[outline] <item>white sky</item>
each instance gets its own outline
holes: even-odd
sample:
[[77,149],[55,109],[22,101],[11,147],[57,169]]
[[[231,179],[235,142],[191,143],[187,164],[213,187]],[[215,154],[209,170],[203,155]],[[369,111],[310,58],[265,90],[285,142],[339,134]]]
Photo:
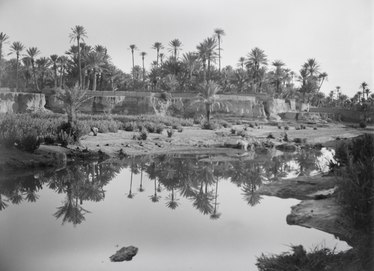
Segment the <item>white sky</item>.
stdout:
[[[45,57],[54,54],[62,54],[71,46],[69,34],[75,25],[83,25],[88,33],[87,44],[92,45],[100,44],[106,46],[114,64],[126,72],[131,70],[131,53],[128,49],[130,44],[136,44],[139,49],[136,55],[136,64],[141,64],[140,51],[147,51],[146,62],[147,67],[155,59],[156,51],[151,49],[153,42],[160,41],[166,46],[174,37],[180,39],[183,44],[182,53],[195,50],[197,44],[207,37],[212,35],[215,28],[223,28],[227,34],[223,39],[222,65],[236,65],[240,56],[246,56],[252,48],[259,47],[264,50],[270,61],[280,59],[291,69],[298,72],[302,64],[309,58],[315,58],[320,63],[322,71],[326,71],[330,77],[321,89],[326,93],[340,85],[342,92],[350,96],[357,92],[361,82],[366,81],[374,93],[374,59],[373,25],[374,7],[372,0],[0,0],[0,31],[10,35],[10,42],[20,41],[28,47],[37,46]],[[9,48],[9,44],[4,47],[6,54]]]

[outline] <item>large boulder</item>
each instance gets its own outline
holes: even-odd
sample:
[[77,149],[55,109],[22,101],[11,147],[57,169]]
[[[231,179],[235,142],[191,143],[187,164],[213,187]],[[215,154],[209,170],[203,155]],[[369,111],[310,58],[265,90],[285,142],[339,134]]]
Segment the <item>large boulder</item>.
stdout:
[[129,246],[127,247],[123,247],[114,254],[115,255],[110,256],[110,260],[113,262],[117,262],[128,261],[132,260],[133,257],[137,254],[138,250],[138,248],[133,246]]

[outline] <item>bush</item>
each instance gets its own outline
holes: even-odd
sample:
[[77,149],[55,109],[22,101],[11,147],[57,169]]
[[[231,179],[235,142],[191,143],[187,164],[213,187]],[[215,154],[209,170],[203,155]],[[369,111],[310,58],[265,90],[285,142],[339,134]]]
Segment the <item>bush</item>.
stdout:
[[159,134],[163,134],[162,133],[165,127],[163,124],[157,123],[159,124],[156,124],[155,128],[155,132]]
[[174,130],[172,129],[168,129],[167,132],[168,137],[171,138],[173,136],[174,132]]
[[230,129],[232,130],[230,130],[232,135],[235,135],[237,132],[237,130],[233,128]]
[[177,127],[177,131],[180,133],[184,132],[183,131],[183,127],[182,126],[178,126],[180,127]]
[[285,126],[284,128],[285,130],[289,130],[289,126]]
[[230,128],[232,125],[228,122],[224,120],[217,120],[217,121],[221,127],[228,128]]
[[374,135],[366,134],[353,140],[349,143],[343,143],[339,145],[336,151],[335,158],[340,164],[340,167],[337,171],[339,178],[337,193],[340,202],[343,204],[345,213],[352,219],[356,227],[363,227],[364,229],[369,231],[371,226],[373,225],[372,217],[374,198],[374,162]]
[[40,147],[40,140],[37,135],[35,131],[34,133],[31,133],[23,137],[22,138],[19,143],[19,148],[22,150],[29,152],[33,152]]
[[267,135],[267,139],[275,139],[275,138],[272,133],[269,133],[268,137]]
[[137,125],[133,122],[125,122],[122,127],[123,130],[128,131],[134,131],[136,126]]
[[367,126],[365,122],[361,121],[359,124],[359,127],[362,128],[366,128],[366,126]]
[[69,144],[73,144],[80,141],[79,140],[79,139],[81,135],[81,130],[79,126],[80,125],[74,125],[67,122],[66,123],[62,123],[57,129],[58,133],[58,139],[57,137],[58,142],[60,142],[62,146],[66,147]]
[[201,128],[207,130],[215,130],[219,128],[219,125],[215,122],[212,121],[208,122],[206,121],[201,124]]

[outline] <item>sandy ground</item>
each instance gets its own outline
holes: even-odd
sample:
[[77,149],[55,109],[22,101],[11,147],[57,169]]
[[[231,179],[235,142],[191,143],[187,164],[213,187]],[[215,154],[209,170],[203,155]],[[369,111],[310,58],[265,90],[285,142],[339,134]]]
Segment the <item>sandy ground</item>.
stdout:
[[[272,141],[276,144],[280,144],[286,132],[290,141],[296,138],[305,138],[308,144],[314,144],[318,143],[325,144],[329,142],[330,147],[335,145],[330,143],[337,139],[350,138],[355,137],[366,132],[374,132],[370,129],[358,129],[350,128],[340,124],[331,124],[325,127],[319,127],[315,131],[311,125],[304,130],[296,130],[294,126],[290,126],[290,130],[278,129],[278,126],[263,125],[258,128],[248,128],[245,132],[245,137],[238,136],[231,133],[231,128],[224,128],[217,130],[203,130],[198,127],[185,127],[181,133],[176,131],[171,138],[168,138],[165,130],[162,134],[149,134],[147,140],[132,140],[134,132],[119,131],[118,133],[113,133],[99,134],[96,136],[86,135],[81,140],[81,147],[94,151],[102,151],[111,156],[114,156],[119,153],[120,149],[125,153],[130,155],[134,155],[156,153],[181,152],[191,152],[223,147],[228,142],[233,144],[238,140],[246,140],[251,143],[254,140],[265,140],[270,133],[276,138]],[[234,125],[233,128],[239,131],[246,127],[243,125]]]

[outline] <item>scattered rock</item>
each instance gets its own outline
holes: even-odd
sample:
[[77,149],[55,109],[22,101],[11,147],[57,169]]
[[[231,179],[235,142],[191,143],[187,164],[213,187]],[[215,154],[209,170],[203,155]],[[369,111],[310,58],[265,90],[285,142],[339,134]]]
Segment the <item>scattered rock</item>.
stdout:
[[138,250],[138,248],[133,246],[129,246],[127,247],[123,247],[114,254],[115,255],[110,256],[110,260],[113,262],[117,262],[128,261],[132,260],[133,257],[137,254]]
[[95,137],[96,136],[97,136],[99,129],[96,127],[91,127],[91,131]]

